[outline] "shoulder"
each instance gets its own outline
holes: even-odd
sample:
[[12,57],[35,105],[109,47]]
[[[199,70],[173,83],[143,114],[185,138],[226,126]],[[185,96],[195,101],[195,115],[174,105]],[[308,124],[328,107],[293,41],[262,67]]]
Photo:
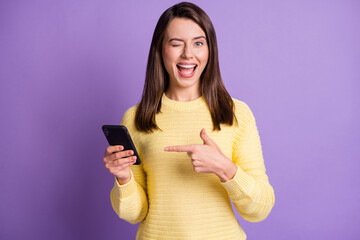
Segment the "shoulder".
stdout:
[[132,127],[134,126],[135,122],[135,117],[138,106],[138,104],[127,109],[124,114],[121,121],[121,125],[125,125],[127,128]]
[[256,128],[256,123],[255,118],[248,104],[242,101],[233,98],[234,106],[234,111],[236,118],[235,129],[234,134],[236,142],[240,142],[241,139],[249,133],[252,129]]
[[241,123],[249,123],[253,120],[254,116],[248,104],[243,101],[233,98],[232,99],[234,103],[234,112],[238,122]]

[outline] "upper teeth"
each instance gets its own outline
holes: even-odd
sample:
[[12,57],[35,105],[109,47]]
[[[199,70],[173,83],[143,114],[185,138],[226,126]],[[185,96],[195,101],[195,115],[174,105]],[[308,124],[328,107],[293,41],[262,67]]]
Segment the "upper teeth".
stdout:
[[180,64],[177,66],[184,68],[193,68],[197,66],[195,65],[180,65]]

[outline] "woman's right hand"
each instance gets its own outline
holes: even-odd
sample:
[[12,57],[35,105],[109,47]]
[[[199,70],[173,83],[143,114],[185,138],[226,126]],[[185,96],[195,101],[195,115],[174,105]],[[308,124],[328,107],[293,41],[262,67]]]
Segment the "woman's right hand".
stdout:
[[131,177],[131,173],[130,166],[136,162],[136,156],[134,156],[134,152],[131,150],[123,151],[124,147],[120,145],[115,145],[117,146],[111,146],[107,147],[105,152],[105,156],[103,159],[104,164],[105,162],[105,166],[111,174],[115,176],[120,184],[125,184],[130,181]]

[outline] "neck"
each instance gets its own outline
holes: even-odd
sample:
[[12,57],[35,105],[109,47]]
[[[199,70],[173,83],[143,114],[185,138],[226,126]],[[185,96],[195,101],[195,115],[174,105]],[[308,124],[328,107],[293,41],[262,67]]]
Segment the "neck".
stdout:
[[198,89],[195,91],[190,91],[189,89],[179,90],[174,91],[169,87],[165,94],[168,98],[172,100],[184,102],[189,101],[195,100],[201,97],[201,95],[199,89]]

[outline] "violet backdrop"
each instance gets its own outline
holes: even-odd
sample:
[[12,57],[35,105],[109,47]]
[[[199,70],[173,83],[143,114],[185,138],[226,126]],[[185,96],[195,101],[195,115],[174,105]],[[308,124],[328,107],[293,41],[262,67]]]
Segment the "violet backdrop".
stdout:
[[[114,180],[102,163],[103,153],[107,145],[101,130],[102,124],[119,124],[125,110],[138,102],[141,96],[148,52],[154,28],[162,12],[179,1],[51,0],[35,0],[31,1],[1,0],[0,5],[0,67],[1,129],[0,148],[1,152],[0,171],[0,239],[134,239],[137,227],[119,219],[112,209],[109,196]],[[267,174],[275,191],[276,203],[268,218],[261,223],[250,223],[237,216],[249,239],[295,240],[300,239],[360,239],[360,233],[360,139],[359,135],[360,81],[360,2],[348,0],[202,1],[194,2],[204,9],[212,20],[217,33],[222,77],[231,96],[247,103],[255,115],[262,143]]]

